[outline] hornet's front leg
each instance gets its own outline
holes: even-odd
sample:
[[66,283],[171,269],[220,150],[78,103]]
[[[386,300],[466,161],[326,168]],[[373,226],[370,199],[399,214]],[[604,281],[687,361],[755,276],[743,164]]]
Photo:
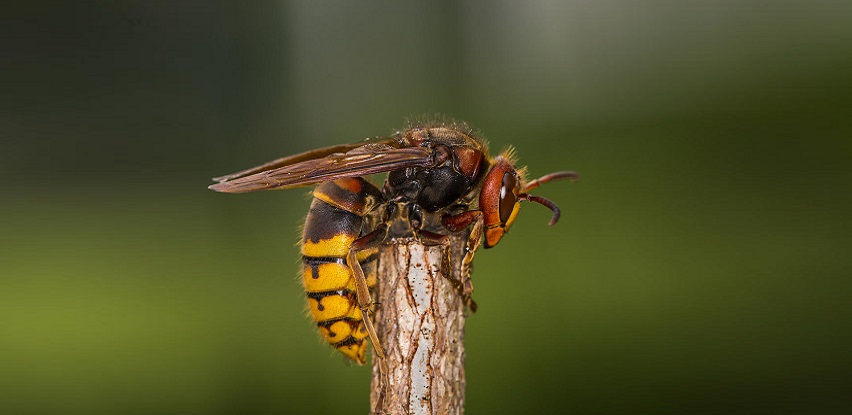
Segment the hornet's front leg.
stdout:
[[455,282],[461,286],[461,294],[472,312],[476,312],[477,306],[471,297],[473,290],[472,281],[470,276],[473,258],[482,240],[484,224],[484,215],[482,211],[478,210],[473,210],[460,213],[456,215],[447,215],[442,218],[442,222],[445,228],[452,232],[458,232],[464,230],[472,225],[471,232],[465,247],[465,254],[462,260],[460,280]]

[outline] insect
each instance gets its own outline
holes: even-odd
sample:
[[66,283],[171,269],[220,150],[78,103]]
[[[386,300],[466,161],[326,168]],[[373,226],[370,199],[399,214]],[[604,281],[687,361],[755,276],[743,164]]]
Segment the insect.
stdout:
[[[552,201],[527,193],[547,182],[565,178],[576,180],[578,174],[568,171],[555,172],[531,181],[525,179],[525,169],[517,168],[511,149],[491,159],[485,143],[467,124],[453,122],[432,122],[411,125],[389,137],[366,140],[360,143],[332,146],[282,158],[239,172],[217,178],[209,188],[217,192],[240,193],[316,185],[301,239],[302,275],[311,316],[327,342],[358,364],[365,364],[366,338],[370,337],[376,357],[384,359],[384,351],[378,339],[370,317],[375,305],[371,296],[378,280],[376,261],[379,246],[393,238],[414,237],[428,244],[448,245],[450,234],[465,231],[469,235],[460,271],[452,278],[468,306],[475,312],[475,303],[470,299],[473,289],[470,277],[470,269],[474,254],[483,240],[485,248],[496,246],[515,220],[522,200],[545,205],[552,211],[551,226],[560,218],[560,209]],[[387,177],[380,189],[362,176],[388,172]]]

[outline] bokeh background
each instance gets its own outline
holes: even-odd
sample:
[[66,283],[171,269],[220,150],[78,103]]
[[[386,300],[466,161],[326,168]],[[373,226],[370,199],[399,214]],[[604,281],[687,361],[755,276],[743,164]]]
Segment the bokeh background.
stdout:
[[297,228],[309,206],[306,190],[232,196],[208,192],[209,178],[291,153],[393,132],[409,116],[440,112],[468,122],[483,131],[495,151],[513,144],[533,175],[569,168],[583,173],[580,183],[552,183],[537,191],[563,207],[562,222],[548,229],[548,210],[526,204],[510,235],[495,249],[478,253],[474,281],[480,310],[467,323],[467,412],[473,414],[564,413],[848,413],[852,404],[852,196],[852,3],[843,1],[627,1],[252,2],[248,1],[15,2],[2,6],[0,82],[0,201],[0,411],[12,414],[134,414],[367,413],[369,380],[367,367],[351,367],[321,342],[304,313],[304,298],[297,280]]

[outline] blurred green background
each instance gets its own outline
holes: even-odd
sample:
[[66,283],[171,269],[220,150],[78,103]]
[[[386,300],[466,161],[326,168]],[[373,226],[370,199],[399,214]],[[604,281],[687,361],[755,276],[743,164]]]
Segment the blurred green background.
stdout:
[[852,3],[839,1],[664,1],[504,2],[239,2],[233,1],[17,2],[2,6],[0,84],[0,171],[5,179],[0,197],[0,412],[17,414],[284,413],[367,413],[369,380],[368,368],[350,367],[321,341],[307,318],[297,277],[297,228],[309,205],[306,190],[232,196],[208,192],[209,178],[295,152],[390,133],[409,116],[440,111],[481,129],[496,151],[513,144],[533,176],[566,168],[583,173],[579,184],[553,183],[536,192],[562,206],[562,222],[548,229],[548,210],[526,204],[510,235],[494,249],[478,253],[474,281],[480,310],[467,323],[467,412],[473,414],[562,413],[847,413],[852,407],[852,195]]

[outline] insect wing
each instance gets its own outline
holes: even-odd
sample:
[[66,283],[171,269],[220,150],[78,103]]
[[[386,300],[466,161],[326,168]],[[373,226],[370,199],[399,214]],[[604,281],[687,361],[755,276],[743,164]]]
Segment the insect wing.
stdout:
[[345,153],[357,148],[364,146],[372,146],[376,145],[394,147],[399,147],[398,141],[393,138],[380,138],[374,140],[381,140],[370,143],[370,140],[354,143],[337,145],[308,151],[301,153],[280,158],[249,169],[223,176],[213,178],[214,181],[221,182],[228,181],[258,173],[271,170],[309,160],[319,159],[335,153]]
[[310,159],[251,174],[264,166],[280,165],[282,160],[297,160],[311,152],[283,158],[246,171],[225,176],[221,182],[208,187],[218,192],[235,193],[243,193],[264,190],[282,189],[312,185],[345,177],[355,177],[412,167],[431,167],[436,163],[432,150],[424,147],[413,147],[395,148],[386,144],[362,144],[344,153],[332,153],[320,158]]

